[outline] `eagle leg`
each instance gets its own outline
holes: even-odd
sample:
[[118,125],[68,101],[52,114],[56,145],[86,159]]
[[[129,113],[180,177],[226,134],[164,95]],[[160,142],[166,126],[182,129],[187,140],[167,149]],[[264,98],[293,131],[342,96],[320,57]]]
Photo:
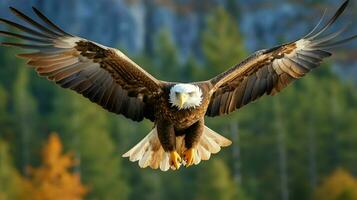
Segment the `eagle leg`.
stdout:
[[198,121],[185,130],[185,143],[186,151],[184,151],[183,156],[185,162],[185,166],[188,167],[194,164],[195,158],[195,154],[197,145],[201,138],[203,132],[204,126],[204,120],[202,119]]
[[185,162],[185,166],[188,167],[192,165],[194,160],[195,153],[195,149],[194,148],[190,148],[186,150],[183,154],[183,158]]
[[180,168],[182,160],[179,154],[175,151],[170,151],[170,162],[169,160],[171,167],[172,167],[176,170],[178,170]]
[[157,128],[159,140],[165,152],[169,152],[169,163],[172,169],[176,169],[176,170],[180,168],[182,160],[179,154],[176,150],[175,148],[176,144],[176,138],[175,134],[174,127],[171,123],[165,120],[159,120],[157,123]]

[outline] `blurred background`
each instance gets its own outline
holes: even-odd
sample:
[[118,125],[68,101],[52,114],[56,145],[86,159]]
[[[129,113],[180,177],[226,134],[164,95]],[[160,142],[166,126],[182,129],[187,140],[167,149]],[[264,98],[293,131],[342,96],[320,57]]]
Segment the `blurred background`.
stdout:
[[[263,97],[257,101],[228,116],[206,120],[209,127],[232,140],[234,144],[198,166],[167,172],[141,168],[120,156],[149,132],[153,124],[149,122],[136,123],[122,117],[111,114],[71,91],[64,90],[42,78],[37,77],[36,73],[26,66],[25,62],[14,56],[21,51],[11,48],[0,47],[0,200],[34,199],[39,200],[51,199],[128,200],[147,199],[242,200],[357,200],[357,45],[356,41],[334,50],[334,56],[326,61],[322,66],[274,97]],[[227,69],[240,61],[254,51],[297,39],[310,31],[318,21],[324,9],[328,8],[328,16],[332,15],[343,0],[269,0],[99,0],[0,0],[0,17],[14,19],[7,7],[13,6],[32,16],[31,6],[35,6],[68,32],[110,46],[119,48],[158,79],[184,82],[208,79]],[[353,0],[331,31],[336,30],[347,24],[351,25],[344,36],[356,34],[357,4]],[[1,26],[2,31],[8,27]]]

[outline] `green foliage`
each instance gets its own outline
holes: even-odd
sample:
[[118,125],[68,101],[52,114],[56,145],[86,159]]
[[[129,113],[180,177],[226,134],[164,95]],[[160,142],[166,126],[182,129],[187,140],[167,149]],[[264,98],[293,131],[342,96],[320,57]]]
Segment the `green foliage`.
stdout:
[[22,197],[23,189],[23,182],[20,175],[17,171],[12,162],[11,156],[9,153],[8,145],[4,141],[0,140],[0,199],[3,200],[10,200],[19,199]]
[[[242,162],[245,163],[243,168],[245,177],[249,183],[248,188],[256,199],[278,199],[281,188],[279,184],[270,185],[279,179],[279,165],[278,148],[276,147],[279,143],[278,136],[279,132],[274,126],[278,122],[282,125],[285,132],[285,144],[287,149],[288,177],[291,199],[308,199],[314,189],[313,176],[321,177],[337,166],[341,165],[354,172],[356,171],[356,158],[350,154],[357,154],[356,142],[356,124],[351,121],[355,119],[356,112],[355,105],[357,99],[355,90],[341,83],[336,76],[329,73],[330,69],[325,66],[299,81],[298,81],[275,97],[263,97],[255,103],[249,105],[239,111],[238,118],[240,123]],[[281,111],[280,117],[275,114],[278,107]],[[254,179],[260,179],[256,183]]]
[[22,172],[26,174],[25,168],[34,161],[31,157],[31,151],[35,153],[37,149],[38,151],[39,144],[37,139],[39,135],[35,134],[37,119],[37,106],[36,101],[30,92],[28,87],[29,83],[29,69],[24,68],[20,68],[14,83],[13,90],[12,98],[13,102],[13,113],[16,120],[16,135],[15,146],[16,146],[15,150],[18,155],[17,165],[24,171]]
[[6,88],[4,89],[10,90],[14,83],[14,75],[16,75],[19,68],[23,65],[23,61],[22,61],[14,56],[19,52],[17,50],[11,49],[0,48],[0,59],[1,63],[0,72],[0,84],[1,84]]
[[193,56],[190,56],[187,61],[185,65],[183,67],[183,73],[182,80],[179,82],[190,82],[203,81],[202,76],[205,72],[203,71],[205,70],[197,61]]
[[224,200],[232,200],[236,199],[243,200],[247,200],[247,199],[241,189],[234,182],[228,168],[223,160],[218,159],[214,159],[209,162],[203,167],[201,169],[198,173],[196,198],[194,199],[201,200],[208,200],[212,199],[213,200],[217,199]]
[[114,144],[110,137],[108,118],[107,114],[96,105],[73,92],[66,91],[57,95],[55,107],[56,109],[53,118],[54,126],[63,133],[63,137],[66,142],[67,148],[73,150],[76,158],[80,161],[80,165],[75,170],[80,173],[83,181],[89,189],[88,199],[101,199],[106,200],[117,199],[126,199],[127,195],[127,187],[123,182],[121,177],[120,156],[115,150]]
[[209,17],[207,22],[207,26],[202,35],[203,45],[203,50],[207,63],[206,69],[209,73],[204,74],[204,78],[210,78],[218,74],[242,61],[246,54],[243,42],[236,24],[236,21],[221,7],[216,10],[213,15]]
[[0,138],[5,138],[8,140],[13,136],[11,136],[13,133],[13,129],[14,125],[12,120],[13,118],[14,117],[10,116],[8,111],[9,101],[8,95],[5,89],[0,85],[0,125],[1,129],[0,134]]
[[161,80],[174,81],[179,81],[180,76],[177,75],[180,74],[180,68],[178,64],[178,57],[177,50],[171,37],[170,33],[167,29],[163,29],[165,30],[160,31],[157,36],[155,41],[156,43],[154,50],[154,55],[153,53],[155,68],[158,69],[158,75]]

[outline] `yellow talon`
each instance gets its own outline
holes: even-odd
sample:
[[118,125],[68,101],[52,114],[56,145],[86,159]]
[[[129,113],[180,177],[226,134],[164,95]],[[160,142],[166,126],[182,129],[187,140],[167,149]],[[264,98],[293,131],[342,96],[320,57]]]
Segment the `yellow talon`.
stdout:
[[185,166],[188,167],[192,165],[194,160],[195,152],[194,154],[195,150],[194,148],[189,148],[191,149],[186,150],[183,154],[184,159],[186,163]]
[[180,168],[182,159],[181,158],[179,154],[175,151],[171,151],[170,154],[170,165],[174,167],[176,170]]

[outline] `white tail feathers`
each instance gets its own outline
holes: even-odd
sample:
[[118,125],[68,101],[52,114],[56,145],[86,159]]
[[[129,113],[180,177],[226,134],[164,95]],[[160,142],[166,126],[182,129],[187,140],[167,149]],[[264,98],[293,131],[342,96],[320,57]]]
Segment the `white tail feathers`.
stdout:
[[154,127],[154,129],[144,138],[136,145],[126,153],[122,156],[125,157],[129,157],[130,161],[134,162],[138,161],[141,168],[145,168],[149,166],[154,169],[158,169],[159,168],[159,166],[162,171],[166,171],[170,168],[169,159],[169,154],[165,152],[159,140],[156,127]]
[[[126,153],[122,157],[129,157],[129,160],[133,162],[138,161],[141,168],[145,168],[149,166],[153,169],[158,169],[159,167],[162,171],[166,171],[170,169],[169,157],[169,153],[164,151],[159,140],[157,130],[155,126],[154,129],[143,139],[136,145]],[[218,153],[221,149],[221,147],[229,146],[232,142],[226,138],[222,136],[205,126],[203,133],[195,149],[194,163],[195,165],[199,164],[201,160],[208,160],[212,154]],[[176,150],[181,157],[186,149],[184,140],[184,136],[179,136],[181,137],[176,137]]]

